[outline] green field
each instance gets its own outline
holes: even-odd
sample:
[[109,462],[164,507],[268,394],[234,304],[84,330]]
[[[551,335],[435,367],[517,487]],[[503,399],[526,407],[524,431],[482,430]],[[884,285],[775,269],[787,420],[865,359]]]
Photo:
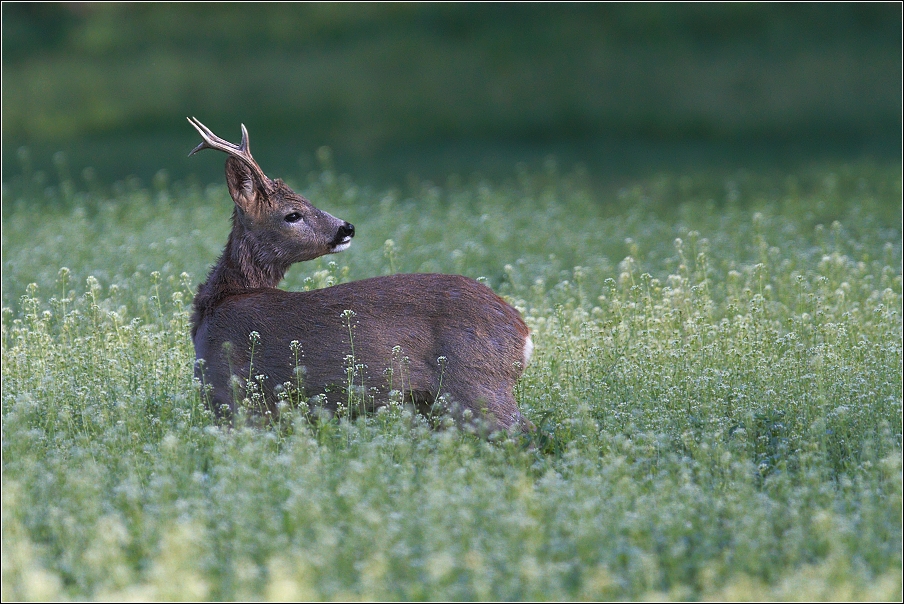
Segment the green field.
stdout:
[[496,435],[487,441],[453,426],[437,431],[402,407],[372,416],[309,424],[302,412],[287,410],[273,429],[220,428],[200,404],[193,382],[188,317],[193,292],[225,243],[231,206],[225,187],[170,184],[162,173],[149,188],[129,180],[108,188],[63,180],[50,190],[22,178],[4,186],[2,252],[2,600],[57,599],[705,599],[894,600],[902,598],[902,265],[900,165],[868,163],[814,165],[789,174],[758,172],[662,174],[610,192],[593,187],[582,171],[516,169],[506,182],[454,177],[439,185],[413,182],[405,189],[371,191],[332,171],[322,151],[323,168],[291,184],[325,210],[354,223],[359,232],[350,251],[292,268],[283,287],[298,290],[392,272],[441,271],[482,278],[524,313],[537,349],[516,393],[523,411],[540,429],[530,438]]

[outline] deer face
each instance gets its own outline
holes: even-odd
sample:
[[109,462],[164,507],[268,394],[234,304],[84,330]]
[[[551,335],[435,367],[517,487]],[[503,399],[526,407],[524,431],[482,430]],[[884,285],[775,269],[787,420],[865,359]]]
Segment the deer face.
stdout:
[[236,219],[248,235],[255,239],[260,249],[267,249],[269,254],[287,264],[309,260],[328,254],[340,252],[348,248],[354,235],[354,226],[315,207],[304,197],[296,193],[280,180],[267,179],[261,184],[256,174],[241,160],[231,157],[226,161],[226,178],[230,193],[236,205]]

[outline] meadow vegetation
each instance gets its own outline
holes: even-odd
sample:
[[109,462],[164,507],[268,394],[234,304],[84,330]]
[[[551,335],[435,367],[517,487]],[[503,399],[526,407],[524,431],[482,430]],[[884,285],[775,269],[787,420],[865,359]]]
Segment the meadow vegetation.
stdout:
[[2,211],[2,600],[61,599],[681,599],[902,600],[902,263],[900,166],[871,163],[817,165],[788,174],[755,172],[662,174],[610,193],[593,187],[583,171],[518,170],[505,183],[453,176],[444,183],[413,182],[405,189],[373,191],[332,170],[327,149],[320,152],[321,169],[292,184],[320,207],[356,225],[358,234],[348,252],[293,267],[282,287],[298,290],[393,272],[442,271],[483,279],[522,311],[533,333],[536,353],[517,389],[520,407],[539,429],[529,437],[496,434],[486,440],[448,423],[440,430],[400,405],[371,416],[309,423],[303,410],[286,408],[270,428],[220,427],[202,405],[193,380],[188,319],[193,292],[225,244],[231,203],[225,187],[171,183],[162,171],[148,187],[135,180],[104,187],[88,174],[74,181],[60,160],[60,179],[52,188],[25,176],[4,183]]

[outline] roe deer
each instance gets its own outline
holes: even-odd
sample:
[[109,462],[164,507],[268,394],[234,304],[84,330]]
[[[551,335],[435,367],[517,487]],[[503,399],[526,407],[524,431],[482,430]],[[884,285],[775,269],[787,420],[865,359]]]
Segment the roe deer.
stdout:
[[224,251],[193,299],[192,336],[196,354],[196,374],[209,393],[209,401],[217,415],[231,414],[244,395],[247,381],[258,384],[267,409],[275,414],[280,388],[300,387],[297,395],[308,401],[318,395],[324,408],[333,412],[348,394],[350,361],[358,374],[352,380],[375,406],[387,403],[393,388],[423,413],[442,397],[462,416],[485,420],[490,429],[533,429],[532,424],[521,415],[512,391],[533,351],[529,332],[519,312],[482,284],[462,276],[435,274],[402,274],[372,278],[305,292],[288,292],[276,288],[291,264],[346,250],[355,234],[354,226],[319,209],[278,179],[270,180],[250,155],[247,130],[242,124],[242,145],[235,145],[217,137],[194,117],[188,119],[204,139],[189,155],[208,148],[228,153],[224,172],[233,202],[232,227]]

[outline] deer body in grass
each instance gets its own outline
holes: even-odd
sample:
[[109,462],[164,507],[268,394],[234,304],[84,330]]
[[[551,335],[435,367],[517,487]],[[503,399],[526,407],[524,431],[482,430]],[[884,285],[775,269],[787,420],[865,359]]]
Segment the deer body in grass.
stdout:
[[513,391],[533,348],[528,330],[518,311],[485,286],[464,276],[437,274],[401,274],[366,279],[306,292],[288,292],[276,288],[292,264],[343,251],[350,246],[355,227],[317,208],[278,179],[270,180],[250,155],[245,125],[241,146],[220,139],[194,118],[188,119],[204,139],[189,155],[206,148],[227,152],[226,180],[233,202],[232,229],[223,252],[194,298],[192,336],[197,358],[195,370],[217,415],[230,415],[247,393],[250,379],[268,411],[275,412],[280,390],[293,388],[304,402],[315,397],[329,411],[346,402],[350,386],[376,406],[387,403],[393,389],[420,411],[434,410],[437,401],[448,405],[461,416],[484,420],[491,429],[525,430],[533,427],[520,413]]

